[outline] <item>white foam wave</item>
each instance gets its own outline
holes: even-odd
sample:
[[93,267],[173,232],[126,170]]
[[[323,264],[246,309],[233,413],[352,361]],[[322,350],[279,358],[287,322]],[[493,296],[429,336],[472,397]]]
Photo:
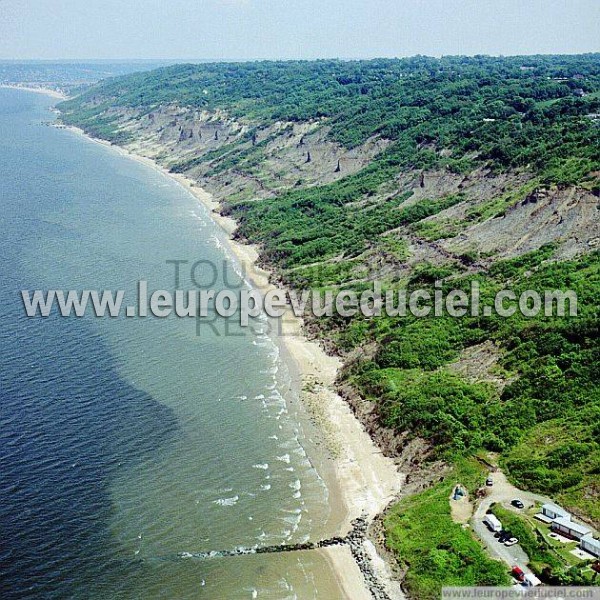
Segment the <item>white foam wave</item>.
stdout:
[[211,245],[212,245],[218,249],[221,249],[223,246],[222,242],[219,240],[217,236],[213,234],[206,242]]
[[233,506],[238,503],[239,497],[238,495],[228,498],[221,498],[214,501],[212,502],[220,506]]

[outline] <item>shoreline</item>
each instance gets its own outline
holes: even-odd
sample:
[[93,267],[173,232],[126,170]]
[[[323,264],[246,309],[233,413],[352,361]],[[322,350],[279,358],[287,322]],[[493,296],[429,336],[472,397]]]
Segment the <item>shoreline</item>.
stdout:
[[[353,413],[349,405],[335,390],[335,382],[341,363],[340,358],[329,356],[317,342],[309,340],[304,334],[302,319],[294,316],[289,306],[280,320],[280,330],[271,337],[280,349],[281,357],[288,365],[297,384],[301,409],[318,432],[325,446],[323,459],[318,461],[330,494],[330,514],[326,525],[333,535],[345,536],[349,531],[353,520],[362,516],[370,522],[385,509],[399,494],[404,478],[398,471],[393,460],[384,456]],[[172,173],[152,159],[137,152],[88,135],[80,128],[59,124],[58,127],[110,148],[131,159],[150,167],[173,180],[194,196],[205,208],[213,221],[226,235],[229,248],[253,287],[264,294],[277,287],[268,281],[270,273],[258,265],[259,252],[256,246],[242,243],[231,238],[237,225],[234,219],[218,213],[219,203],[193,180],[180,174]],[[331,566],[340,587],[349,598],[370,598],[371,594],[358,566],[348,549],[324,549],[319,552]],[[379,577],[393,590],[393,598],[400,598],[399,585],[391,585],[390,571],[382,560],[376,564]],[[358,583],[362,583],[360,591],[356,588]]]
[[28,86],[24,85],[12,84],[0,84],[0,88],[18,90],[46,95],[59,100],[66,100],[68,96],[60,91],[49,88],[43,87]]

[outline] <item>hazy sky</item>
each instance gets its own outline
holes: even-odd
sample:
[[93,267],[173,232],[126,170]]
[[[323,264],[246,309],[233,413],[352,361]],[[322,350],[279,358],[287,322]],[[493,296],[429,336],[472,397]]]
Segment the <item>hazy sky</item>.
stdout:
[[0,58],[202,58],[214,59],[359,57],[458,54],[580,53],[600,50],[600,0],[224,0],[0,0]]

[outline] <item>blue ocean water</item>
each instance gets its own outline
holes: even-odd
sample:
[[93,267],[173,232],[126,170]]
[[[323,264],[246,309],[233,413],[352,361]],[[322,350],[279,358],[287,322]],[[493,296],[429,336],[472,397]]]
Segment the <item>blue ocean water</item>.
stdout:
[[284,398],[292,386],[291,377],[263,323],[250,333],[222,320],[199,330],[193,319],[25,317],[19,292],[24,289],[122,289],[133,299],[137,280],[146,278],[153,289],[174,289],[173,270],[166,260],[210,260],[222,266],[217,287],[237,277],[235,260],[228,255],[224,237],[191,195],[158,172],[67,131],[49,127],[51,98],[36,94],[0,88],[0,219],[2,224],[0,292],[0,598],[30,598],[337,598],[335,578],[319,554],[251,556],[197,561],[193,553],[320,537],[329,515],[327,488],[313,459],[304,452],[305,429]]

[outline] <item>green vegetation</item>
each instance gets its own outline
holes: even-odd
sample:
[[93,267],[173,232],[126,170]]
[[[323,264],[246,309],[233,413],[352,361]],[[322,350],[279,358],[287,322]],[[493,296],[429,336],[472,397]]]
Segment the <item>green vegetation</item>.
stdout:
[[476,460],[459,460],[444,481],[425,491],[403,499],[388,512],[385,519],[388,547],[410,567],[404,583],[412,597],[426,600],[439,598],[443,586],[480,586],[507,585],[509,581],[506,566],[499,562],[489,559],[470,531],[452,521],[449,499],[456,482],[460,481],[472,494],[485,478],[484,471]]
[[[527,317],[517,314],[508,319],[471,317],[447,318],[382,317],[360,330],[355,324],[348,327],[348,338],[353,346],[375,342],[379,349],[372,360],[355,363],[346,372],[346,376],[367,397],[375,401],[385,424],[434,441],[437,454],[445,457],[469,455],[480,447],[504,453],[504,463],[514,483],[528,489],[551,494],[562,493],[567,506],[576,506],[597,519],[599,510],[593,506],[600,463],[599,429],[600,403],[600,337],[598,333],[598,308],[600,301],[600,257],[598,253],[563,263],[544,262],[553,255],[553,246],[547,246],[527,255],[496,263],[487,279],[480,278],[482,306],[510,279],[513,291],[571,288],[578,294],[578,316],[569,318]],[[499,394],[492,386],[465,381],[460,376],[437,369],[458,358],[461,350],[485,340],[494,340],[501,350],[500,368],[519,376]],[[470,276],[452,280],[446,287],[460,288],[474,279]]]
[[382,182],[380,173],[370,178],[365,177],[366,170],[354,177],[350,177],[329,186],[286,192],[275,201],[264,201],[259,204],[251,202],[240,203],[231,208],[231,213],[239,222],[238,234],[246,238],[259,241],[263,244],[265,257],[272,263],[285,267],[309,263],[339,255],[356,256],[366,249],[370,241],[391,229],[416,222],[426,217],[437,213],[461,201],[460,195],[433,200],[424,200],[418,203],[403,207],[407,194],[370,206],[347,206],[352,202],[371,192]]
[[338,286],[342,286],[346,283],[357,280],[366,275],[366,267],[360,263],[357,259],[346,260],[327,262],[314,265],[299,267],[288,272],[288,281],[297,288],[305,288],[309,286],[314,289],[318,289]]
[[[495,262],[487,276],[463,275],[455,269],[424,264],[413,270],[407,289],[434,287],[432,282],[447,278],[441,289],[468,289],[474,280],[481,286],[481,305],[491,304],[494,293],[508,285],[518,294],[524,290],[571,289],[578,294],[578,317],[565,318],[515,315],[507,319],[497,317],[427,318],[382,316],[375,319],[360,317],[344,321],[334,318],[322,327],[334,332],[339,347],[349,350],[362,346],[377,347],[372,358],[356,361],[346,368],[343,377],[376,405],[383,423],[400,431],[431,440],[437,456],[450,460],[476,453],[479,448],[502,452],[504,466],[514,483],[524,488],[557,496],[567,507],[581,511],[597,521],[600,517],[597,500],[600,465],[600,389],[600,347],[598,331],[598,307],[600,303],[600,254],[594,253],[571,261],[552,262],[556,247],[551,244],[517,258]],[[460,357],[461,351],[487,340],[494,341],[499,353],[497,371],[509,374],[515,379],[501,391],[489,384],[472,382],[443,368]]]
[[535,532],[531,525],[523,518],[511,511],[497,504],[492,507],[492,511],[500,520],[504,529],[510,531],[513,535],[519,539],[519,543],[522,548],[530,559],[529,567],[537,574],[542,575],[548,569],[556,569],[562,567],[562,562],[560,559],[543,537]]
[[600,506],[593,492],[597,489],[597,477],[600,471],[599,433],[600,413],[597,400],[590,402],[577,418],[572,418],[571,413],[566,417],[551,419],[539,425],[528,432],[518,444],[506,454],[505,463],[514,481],[519,485],[535,491],[549,492],[558,496],[558,500],[566,506],[577,507],[595,521],[600,521]]
[[402,262],[406,260],[409,257],[410,253],[408,249],[408,245],[406,241],[392,234],[388,235],[384,235],[380,237],[375,246],[376,250],[386,253],[392,257],[395,260]]
[[[489,411],[492,405],[493,390],[485,384],[472,384],[453,374],[442,371],[431,371],[400,369],[384,369],[368,372],[360,381],[362,389],[378,403],[380,414],[385,425],[431,440],[439,453],[448,450],[463,454],[489,444],[485,437],[490,428],[485,422],[490,416]],[[418,348],[414,349],[415,338],[406,339],[401,348],[395,349],[401,357],[401,362],[425,366],[419,356],[419,350],[425,349],[430,338],[438,347],[426,354],[443,361],[444,352],[451,352],[447,345],[433,337],[419,341]],[[389,351],[385,358],[389,361]]]
[[556,244],[547,244],[534,251],[527,253],[516,258],[497,261],[490,267],[489,272],[493,277],[507,280],[524,274],[525,271],[533,269],[540,266],[542,262],[551,258],[554,253],[556,248]]
[[442,220],[432,220],[420,221],[414,225],[414,231],[421,237],[429,241],[433,241],[445,238],[450,238],[455,236],[462,230],[463,226],[460,222],[447,219]]

